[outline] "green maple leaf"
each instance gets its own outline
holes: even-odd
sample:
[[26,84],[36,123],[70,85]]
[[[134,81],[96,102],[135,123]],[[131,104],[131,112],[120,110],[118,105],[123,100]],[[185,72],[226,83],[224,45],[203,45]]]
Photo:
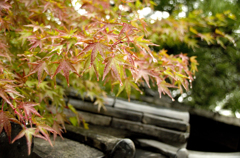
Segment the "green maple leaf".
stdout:
[[197,65],[199,65],[196,59],[196,56],[192,56],[191,58],[190,56],[191,66],[191,70],[193,73],[194,75],[197,70],[198,72]]
[[121,76],[122,74],[123,76],[123,72],[121,71],[120,70],[119,66],[121,61],[117,60],[122,58],[119,56],[114,56],[106,58],[104,62],[105,64],[105,66],[103,74],[103,79],[101,80],[104,80],[106,76],[110,71],[111,70],[116,78],[118,79],[121,85],[122,85]]
[[212,35],[209,33],[202,33],[204,34],[199,34],[199,35],[203,41],[204,39],[208,44],[209,45],[214,43],[214,39]]
[[[125,89],[126,92],[128,96],[128,99],[130,102],[131,88],[132,87],[141,93],[143,92],[138,88],[138,87],[132,78],[133,77],[129,77],[125,79],[122,85],[120,85],[118,92],[116,96],[117,96]],[[118,81],[114,83],[112,84],[114,85],[119,84],[119,81]]]

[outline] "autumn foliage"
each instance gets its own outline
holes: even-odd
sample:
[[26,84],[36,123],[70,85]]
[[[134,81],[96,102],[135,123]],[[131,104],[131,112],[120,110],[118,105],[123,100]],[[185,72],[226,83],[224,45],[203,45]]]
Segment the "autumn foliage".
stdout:
[[[24,0],[20,1],[16,0],[6,0],[0,2],[0,59],[0,94],[2,106],[0,113],[0,133],[4,129],[8,136],[10,143],[26,135],[30,154],[32,136],[43,138],[51,143],[49,133],[57,134],[61,136],[61,133],[64,129],[64,119],[63,108],[70,108],[74,113],[74,108],[70,105],[65,105],[64,96],[64,90],[69,86],[74,87],[82,96],[86,97],[95,98],[95,102],[99,107],[103,106],[102,97],[107,94],[99,83],[113,83],[111,85],[119,88],[118,95],[125,90],[130,99],[131,88],[141,92],[139,87],[145,82],[148,86],[157,85],[160,97],[162,93],[171,96],[169,88],[184,88],[188,90],[190,79],[192,82],[194,72],[197,71],[197,62],[194,57],[188,58],[186,54],[170,55],[164,49],[159,52],[153,52],[152,46],[158,46],[145,38],[149,31],[147,27],[151,27],[142,19],[138,18],[137,11],[147,5],[152,6],[150,2],[131,1],[83,0],[74,4],[69,0]],[[10,121],[18,123],[22,125],[23,129],[12,141],[10,137],[11,129]],[[78,9],[85,10],[84,14],[79,13],[74,6],[78,6]],[[121,6],[127,8],[127,11],[120,10]],[[50,110],[54,107],[56,112],[55,114]],[[81,119],[77,116],[78,123],[81,123]],[[194,33],[194,29],[190,27],[190,31]],[[160,30],[159,34],[163,34]],[[205,38],[202,34],[201,38]]]

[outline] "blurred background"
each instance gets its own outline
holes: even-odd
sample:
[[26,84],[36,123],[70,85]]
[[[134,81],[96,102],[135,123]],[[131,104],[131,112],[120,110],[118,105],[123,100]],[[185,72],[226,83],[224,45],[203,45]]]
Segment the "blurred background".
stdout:
[[[235,116],[240,118],[240,93],[239,89],[240,79],[240,51],[239,53],[240,43],[239,39],[240,31],[240,23],[239,14],[240,0],[154,0],[155,3],[154,10],[150,7],[146,7],[138,11],[140,17],[144,17],[146,19],[153,25],[152,29],[157,28],[166,24],[170,23],[172,29],[169,29],[166,37],[158,32],[158,30],[147,30],[152,33],[148,36],[156,44],[160,45],[160,47],[154,47],[155,51],[166,49],[168,54],[172,54],[175,55],[181,53],[186,54],[190,57],[195,55],[199,64],[198,67],[198,72],[196,72],[195,79],[190,86],[190,91],[181,93],[179,90],[173,90],[172,94],[177,101],[191,106],[210,110],[228,116]],[[213,41],[214,34],[207,34],[207,32],[214,32],[218,34],[216,29],[227,34],[229,40]],[[194,23],[194,30],[190,28],[190,32],[197,35],[197,32],[206,33],[206,38],[199,38],[185,32],[184,33],[186,25],[191,27],[191,23]],[[177,33],[182,31],[182,37]],[[185,40],[186,37],[192,40]],[[225,18],[226,14],[229,18]]]

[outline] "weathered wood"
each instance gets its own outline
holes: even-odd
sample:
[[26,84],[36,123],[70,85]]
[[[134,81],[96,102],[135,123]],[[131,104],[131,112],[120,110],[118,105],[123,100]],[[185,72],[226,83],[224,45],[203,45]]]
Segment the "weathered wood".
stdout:
[[163,96],[160,98],[159,99],[159,95],[154,97],[148,96],[142,96],[139,98],[140,100],[141,101],[156,105],[164,107],[171,108],[171,105],[173,101],[168,97],[164,96]]
[[[79,111],[78,110],[79,115],[88,123],[97,125],[108,126],[110,125],[112,118],[108,116],[99,115],[87,112]],[[67,117],[71,117],[76,115],[69,109],[64,109],[64,112]]]
[[117,99],[115,104],[114,107],[115,107],[128,110],[137,111],[152,114],[164,117],[170,118],[187,122],[189,122],[189,113],[187,112],[179,111],[165,108],[161,107],[157,107],[149,106],[138,103],[134,103],[121,100]]
[[67,133],[63,135],[66,137],[82,143],[84,143],[91,146],[96,148],[102,151],[106,154],[107,157],[114,158],[122,157],[127,158],[133,158],[135,154],[135,147],[133,142],[129,139],[125,139],[119,138],[104,134],[96,132],[92,130],[87,130],[83,128],[79,127],[69,126],[71,125],[66,125]]
[[159,153],[146,150],[140,149],[136,149],[136,153],[135,158],[169,158],[167,157],[166,156]]
[[74,99],[70,99],[69,102],[71,104],[77,109],[83,111],[91,112],[94,113],[108,116],[112,116],[118,118],[129,120],[140,122],[142,121],[142,112],[128,111],[123,109],[115,108],[107,106],[105,107],[106,109],[105,111],[102,107],[100,111],[98,111],[98,107],[92,103]]
[[132,133],[127,130],[121,129],[113,128],[109,126],[110,127],[105,126],[95,125],[89,124],[88,126],[90,127],[88,128],[98,133],[103,134],[109,135],[120,138],[130,138],[132,135]]
[[135,142],[138,147],[151,149],[153,151],[166,155],[167,157],[174,158],[176,157],[176,154],[179,149],[180,148],[174,147],[172,146],[155,140],[145,139],[138,139],[136,140],[135,141]]
[[113,107],[115,103],[115,98],[109,97],[104,98],[106,97],[102,98],[104,99],[104,105],[111,106]]
[[137,139],[136,142],[137,145],[141,147],[145,147],[146,148],[151,149],[156,152],[159,152],[167,156],[167,157],[174,158],[188,158],[189,154],[188,150],[187,149],[183,147],[184,148],[177,148],[161,142],[155,141],[157,140],[141,139]]
[[167,143],[174,144],[179,144],[179,145],[187,142],[187,138],[189,137],[189,133],[182,132],[178,132],[176,131],[163,128],[150,125],[148,125],[131,121],[124,120],[115,118],[113,118],[111,125],[111,126],[115,128],[126,129],[130,131],[140,133],[151,136],[155,137],[160,140]]
[[64,140],[63,140],[59,137],[57,137],[54,144],[54,147],[51,147],[49,143],[49,142],[39,138],[35,138],[34,141],[34,150],[33,150],[39,157],[44,158],[80,158],[78,157],[85,158],[103,158],[104,156],[104,154],[100,151],[96,149],[85,145],[78,142],[74,141],[64,138]]
[[144,113],[143,117],[143,121],[142,122],[146,124],[155,125],[161,127],[172,129],[185,132],[189,132],[189,123],[182,121],[177,120],[163,117],[150,114],[148,114]]
[[222,152],[206,152],[187,150],[187,149],[183,147],[181,148],[177,148],[161,142],[155,140],[143,139],[137,139],[135,144],[139,147],[151,149],[153,151],[161,153],[171,158],[206,158],[239,158],[240,152],[230,152],[226,153]]

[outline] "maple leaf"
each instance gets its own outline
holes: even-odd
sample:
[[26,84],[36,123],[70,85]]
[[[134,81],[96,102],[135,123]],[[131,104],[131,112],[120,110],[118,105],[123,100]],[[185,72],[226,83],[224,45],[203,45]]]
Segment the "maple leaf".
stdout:
[[[135,28],[139,28],[139,26],[141,26],[146,33],[147,33],[147,29],[146,28],[147,24],[144,20],[143,18],[137,18],[136,20],[132,20],[131,22],[132,26],[137,27]],[[140,21],[141,25],[139,25],[138,21],[139,23]]]
[[39,46],[39,48],[42,48],[43,42],[40,38],[39,40],[39,37],[36,35],[31,35],[33,36],[28,36],[27,39],[29,40],[30,44],[28,44],[32,46],[28,49],[32,51],[33,49]]
[[36,128],[28,128],[24,127],[22,131],[20,132],[19,133],[12,141],[13,144],[17,139],[19,139],[25,135],[27,143],[28,149],[28,154],[29,156],[31,152],[32,136],[33,136],[41,138],[45,140],[47,140],[47,139],[36,131]]
[[27,25],[23,25],[26,27],[32,27],[33,28],[33,32],[38,31],[36,30],[40,30],[43,34],[44,31],[43,28],[37,25],[31,24]]
[[62,59],[58,62],[60,62],[58,67],[57,68],[55,72],[51,78],[52,78],[58,73],[62,70],[65,78],[66,78],[68,85],[69,87],[69,72],[70,70],[76,74],[80,77],[81,76],[77,73],[76,69],[75,69],[70,61],[66,59]]
[[0,40],[0,56],[7,58],[10,62],[11,60],[10,53],[8,49],[7,50],[8,46],[4,43],[2,43],[4,42]]
[[174,101],[173,97],[172,97],[169,88],[168,90],[169,86],[171,88],[177,88],[177,87],[171,84],[166,82],[165,80],[161,80],[160,78],[157,78],[157,82],[158,90],[160,98],[161,98],[161,93],[165,94],[165,93],[171,98],[172,98],[173,102]]
[[[13,104],[12,103],[9,99],[8,93],[11,96],[13,96],[13,94],[23,97],[23,96],[19,94],[20,93],[16,91],[14,87],[16,86],[11,83],[15,81],[13,80],[6,80],[2,79],[1,81],[0,79],[0,97],[9,104],[16,114],[21,118],[22,118],[22,115],[15,109]],[[4,85],[1,85],[2,84]]]
[[221,45],[225,50],[226,48],[226,47],[223,42],[222,39],[221,41],[219,37],[216,38],[217,43]]
[[187,56],[187,54],[180,53],[178,56],[181,58],[184,63],[186,62],[187,63],[189,59]]
[[138,48],[139,46],[140,50],[143,50],[141,51],[145,52],[147,51],[152,58],[154,62],[157,62],[157,59],[153,56],[152,52],[149,47],[150,45],[153,46],[159,46],[157,45],[152,43],[148,40],[144,39],[143,36],[135,36],[133,40],[133,41]]
[[197,43],[197,40],[194,39],[184,38],[184,40],[187,44],[190,49],[190,47],[194,50],[196,49],[193,49],[199,47]]
[[[13,97],[13,93],[14,94],[16,95],[24,98],[24,96],[23,96],[17,91],[16,91],[15,87],[18,85],[13,84],[14,80],[1,79],[0,82],[5,84],[0,88],[0,92],[1,90],[5,92],[5,93],[7,97],[7,93],[11,96]],[[2,95],[3,99],[5,98],[4,95]]]
[[193,73],[194,75],[197,70],[198,72],[197,65],[199,65],[196,59],[196,56],[192,56],[191,58],[190,56],[191,66],[191,70]]
[[0,13],[2,9],[4,9],[8,11],[9,11],[12,6],[8,3],[10,2],[8,2],[5,0],[6,1],[1,1],[0,4]]
[[143,77],[147,84],[150,89],[149,80],[149,75],[151,74],[148,69],[140,69],[136,70],[136,72],[134,74],[135,78],[134,76],[135,80],[136,83],[141,77]]
[[118,35],[113,33],[113,31],[111,31],[107,33],[106,30],[102,32],[104,33],[102,34],[105,34],[107,38],[108,44],[110,41],[115,42],[117,39]]
[[52,133],[57,133],[55,130],[47,125],[42,125],[38,124],[37,127],[37,128],[43,135],[47,140],[51,146],[53,146],[50,139],[49,135],[47,131],[50,131]]
[[95,103],[93,104],[98,106],[98,111],[99,113],[102,107],[104,111],[105,109],[106,111],[106,109],[104,105],[104,101],[103,98],[97,98],[95,102],[93,102]]
[[68,122],[68,121],[63,113],[57,113],[55,117],[57,123],[60,124],[61,124],[61,125],[65,132],[66,132],[65,123],[63,122]]
[[[115,23],[104,23],[104,25],[98,30],[96,34],[100,32],[105,33],[103,34],[107,34],[114,31],[111,29],[116,26],[119,26],[119,24]],[[107,33],[106,28],[107,30],[107,28],[111,31]]]
[[31,63],[29,64],[36,65],[34,69],[30,71],[28,75],[24,77],[27,77],[37,72],[38,72],[38,82],[41,83],[42,79],[41,79],[43,71],[44,69],[45,71],[48,75],[51,75],[49,69],[48,65],[47,65],[46,61],[39,61],[35,63]]
[[214,43],[214,39],[212,35],[210,33],[206,33],[200,34],[199,32],[198,36],[199,35],[201,39],[206,41],[208,44],[209,45]]
[[135,61],[134,63],[134,58],[137,59],[139,58],[135,55],[135,53],[130,50],[132,48],[128,47],[123,47],[121,48],[126,55],[127,55],[128,60],[132,66],[133,64],[134,66]]
[[[121,84],[118,91],[118,92],[116,96],[117,96],[125,89],[126,92],[128,96],[128,101],[130,101],[131,87],[132,87],[138,91],[142,94],[143,93],[138,87],[132,78],[133,77],[129,77],[125,79],[122,86]],[[112,84],[115,85],[119,83],[119,81],[114,83]]]
[[[33,107],[40,104],[36,103],[30,102],[21,102],[18,107],[19,108],[24,110],[25,114],[25,120],[28,121],[30,119],[31,121],[32,114],[32,113],[40,117],[42,116],[36,111],[37,110]],[[29,122],[31,123],[33,121]]]
[[122,24],[123,27],[118,36],[119,38],[123,35],[121,34],[124,34],[125,32],[126,36],[128,36],[134,33],[138,30],[137,28],[129,24],[125,23]]
[[0,110],[0,134],[2,131],[4,127],[4,129],[8,137],[9,141],[10,144],[11,141],[11,125],[10,121],[17,123],[21,125],[21,124],[17,119],[10,115],[8,111],[4,111]]
[[103,76],[102,82],[104,80],[106,76],[109,72],[111,70],[117,79],[119,80],[121,86],[122,84],[122,83],[120,75],[117,67],[119,67],[119,63],[121,63],[115,58],[117,57],[112,56],[114,57],[110,57],[106,58],[106,60],[104,62],[106,66],[105,65]]
[[104,52],[109,51],[108,47],[105,45],[99,42],[95,42],[97,43],[91,43],[87,45],[89,46],[86,46],[83,50],[84,53],[90,51],[88,50],[92,50],[91,55],[91,64],[92,66],[97,56],[97,52],[99,52],[104,59],[105,57]]
[[57,136],[57,134],[63,139],[65,138],[63,138],[61,133],[63,133],[62,128],[64,128],[60,126],[58,122],[54,121],[52,129],[53,127],[54,131],[57,131],[53,133],[54,137],[54,142]]
[[15,75],[15,79],[18,84],[18,86],[22,86],[26,83],[27,79],[25,75],[25,71],[24,70],[22,74],[15,72],[16,76]]

